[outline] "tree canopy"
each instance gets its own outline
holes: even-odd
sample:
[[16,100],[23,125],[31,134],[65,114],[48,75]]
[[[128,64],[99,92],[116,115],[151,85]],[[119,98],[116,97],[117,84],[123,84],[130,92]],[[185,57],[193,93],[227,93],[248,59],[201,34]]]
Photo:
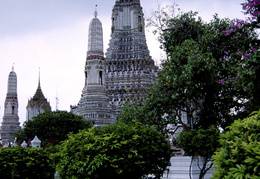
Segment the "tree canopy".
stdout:
[[[250,62],[255,60],[249,54],[255,51],[257,46],[257,38],[256,34],[252,28],[247,26],[241,26],[246,22],[238,20],[221,19],[215,15],[212,21],[208,23],[203,22],[201,18],[197,17],[197,13],[188,12],[169,20],[168,26],[161,34],[161,42],[169,58],[162,63],[163,69],[159,76],[159,82],[155,94],[152,90],[151,96],[157,96],[159,91],[170,96],[166,99],[171,111],[180,111],[188,113],[192,121],[192,128],[198,126],[206,127],[218,124],[224,127],[229,124],[243,112],[247,114],[253,110],[247,108],[252,99],[254,88],[255,73],[254,64]],[[241,25],[238,29],[227,36],[226,30],[230,28],[230,24],[237,25]]]
[[164,136],[152,127],[148,127],[138,124],[130,124],[118,123],[118,124],[106,126],[99,129],[94,128],[83,130],[77,134],[70,135],[68,140],[61,145],[61,150],[59,153],[59,162],[57,165],[57,170],[62,178],[89,178],[93,179],[98,178],[105,178],[109,179],[116,178],[137,179],[149,174],[154,174],[158,175],[162,174],[163,170],[170,158],[170,147]]
[[69,112],[63,111],[47,111],[43,113],[42,113],[35,117],[31,120],[25,122],[24,127],[24,128],[19,131],[16,135],[17,137],[17,141],[21,142],[25,140],[27,142],[31,140],[36,136],[42,141],[42,146],[59,144],[63,140],[67,139],[67,135],[71,132],[76,133],[83,129],[91,127],[91,125],[89,122],[82,120],[84,119],[80,116],[75,115]]

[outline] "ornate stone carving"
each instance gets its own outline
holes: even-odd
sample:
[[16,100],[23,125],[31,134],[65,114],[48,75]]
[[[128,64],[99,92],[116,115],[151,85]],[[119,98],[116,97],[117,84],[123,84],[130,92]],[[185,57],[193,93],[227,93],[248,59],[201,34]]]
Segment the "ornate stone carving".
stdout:
[[[117,115],[120,108],[121,103],[126,100],[142,100],[145,98],[147,90],[149,89],[150,84],[154,83],[156,79],[157,69],[149,53],[144,32],[144,21],[142,9],[139,0],[116,1],[112,14],[112,28],[111,37],[106,55],[106,79],[110,103],[114,105],[117,110]],[[115,101],[122,101],[119,103],[115,103]]]

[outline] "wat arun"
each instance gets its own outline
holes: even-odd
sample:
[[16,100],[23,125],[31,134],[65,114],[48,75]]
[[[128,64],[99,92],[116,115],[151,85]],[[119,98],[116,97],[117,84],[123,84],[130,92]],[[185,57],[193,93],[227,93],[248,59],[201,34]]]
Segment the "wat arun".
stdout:
[[151,84],[155,83],[157,74],[158,67],[156,67],[148,49],[146,41],[145,33],[144,14],[139,0],[116,0],[115,4],[112,11],[112,17],[111,38],[109,42],[109,46],[105,55],[103,51],[103,31],[101,22],[98,18],[97,10],[95,11],[94,16],[89,25],[88,44],[88,48],[85,66],[85,85],[82,91],[81,98],[77,106],[71,106],[71,111],[75,114],[83,116],[84,119],[91,122],[97,127],[112,124],[116,122],[116,118],[120,113],[120,109],[125,101],[140,101],[144,100]]

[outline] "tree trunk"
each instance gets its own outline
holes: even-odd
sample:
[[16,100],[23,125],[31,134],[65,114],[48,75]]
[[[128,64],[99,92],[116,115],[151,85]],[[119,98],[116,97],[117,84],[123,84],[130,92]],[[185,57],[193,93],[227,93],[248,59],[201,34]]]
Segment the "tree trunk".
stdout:
[[192,164],[194,159],[194,155],[193,157],[192,155],[190,164],[189,169],[189,175],[190,179],[192,179],[192,173],[191,175],[192,171],[191,173]]
[[[208,170],[213,166],[213,161],[212,163],[211,158],[206,157],[198,157],[198,162],[197,160],[198,167],[200,170],[199,179],[204,179],[204,177]],[[200,168],[200,161],[199,159],[201,158],[202,162],[201,161],[202,165],[202,168]],[[211,163],[209,167],[207,167],[208,162],[210,162],[211,160]]]

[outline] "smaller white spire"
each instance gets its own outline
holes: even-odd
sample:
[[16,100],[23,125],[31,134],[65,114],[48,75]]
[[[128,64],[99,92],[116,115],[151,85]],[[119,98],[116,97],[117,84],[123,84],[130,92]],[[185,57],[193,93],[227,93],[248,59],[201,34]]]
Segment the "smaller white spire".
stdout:
[[[96,55],[104,56],[103,55],[103,34],[102,25],[101,21],[97,18],[97,8],[94,13],[95,16],[91,21],[89,25],[88,44],[88,49],[87,56],[95,54]],[[96,4],[96,9],[97,7],[97,5]]]

